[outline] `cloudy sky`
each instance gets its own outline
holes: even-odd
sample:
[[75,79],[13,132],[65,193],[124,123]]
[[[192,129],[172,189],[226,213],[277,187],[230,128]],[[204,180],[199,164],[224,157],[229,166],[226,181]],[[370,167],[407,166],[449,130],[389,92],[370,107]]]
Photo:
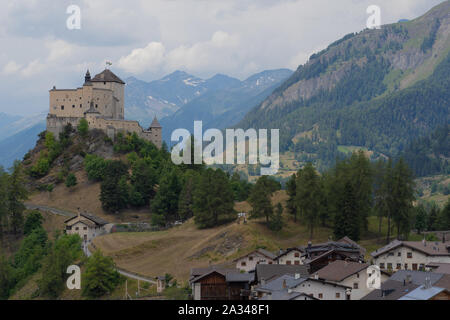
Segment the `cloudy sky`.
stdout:
[[[0,0],[1,7],[0,16],[0,97],[0,112],[25,115],[45,111],[48,107],[48,90],[55,85],[59,88],[69,88],[81,85],[87,67],[94,75],[104,68],[106,59],[113,62],[112,70],[123,78],[133,75],[144,80],[155,80],[176,70],[181,70],[205,78],[221,73],[243,79],[254,73],[267,69],[284,68],[296,69],[299,64],[305,63],[311,54],[320,50],[346,34],[364,29],[369,16],[366,12],[368,5],[378,5],[381,9],[381,24],[396,22],[400,19],[412,19],[423,14],[443,0],[196,0]],[[71,30],[67,28],[67,8],[71,5],[77,5],[81,10],[81,29]]]

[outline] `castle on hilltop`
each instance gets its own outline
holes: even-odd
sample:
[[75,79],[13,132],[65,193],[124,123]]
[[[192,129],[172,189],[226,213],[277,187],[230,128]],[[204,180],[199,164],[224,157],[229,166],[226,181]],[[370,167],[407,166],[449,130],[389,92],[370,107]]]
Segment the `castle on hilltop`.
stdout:
[[65,126],[70,123],[72,126],[76,127],[82,118],[87,119],[90,129],[99,129],[104,131],[113,141],[117,132],[123,132],[136,133],[138,136],[151,142],[159,148],[162,146],[162,128],[155,116],[150,128],[146,130],[141,127],[138,121],[132,121],[124,120],[124,94],[125,82],[108,69],[106,69],[92,79],[88,69],[85,78],[85,82],[81,88],[73,89],[57,89],[54,87],[49,91],[50,109],[47,119],[47,131],[54,133],[57,138]]

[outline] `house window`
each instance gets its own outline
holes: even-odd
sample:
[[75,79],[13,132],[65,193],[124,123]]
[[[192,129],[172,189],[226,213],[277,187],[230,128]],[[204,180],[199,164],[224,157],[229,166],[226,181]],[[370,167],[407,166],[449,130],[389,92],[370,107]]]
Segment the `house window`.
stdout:
[[61,108],[61,110],[64,110],[64,105],[62,105]]
[[353,289],[358,289],[359,287],[359,285],[356,281],[353,285]]
[[388,258],[390,256],[394,256],[394,253],[393,252],[389,252],[388,254]]
[[412,264],[412,269],[416,271],[418,270],[418,264]]
[[296,265],[300,265],[300,261],[297,260],[293,263]]
[[66,229],[67,230],[72,230],[72,227],[71,226],[67,226]]
[[321,293],[319,293],[318,296],[319,299],[323,299],[323,294]]
[[249,257],[249,261],[253,261],[253,257]]
[[244,260],[242,263],[241,261],[241,266],[246,266],[246,262]]
[[338,298],[340,298],[340,293],[338,291],[336,294],[336,298],[340,299]]
[[79,227],[76,227],[75,230],[78,231],[79,229]]
[[87,227],[84,227],[84,230],[87,230]]
[[398,252],[398,257],[401,257],[401,252]]
[[286,263],[286,265],[291,265],[291,261],[289,260],[287,260]]
[[411,258],[410,259],[414,256],[412,256],[412,252],[408,252],[407,254],[407,258]]
[[359,273],[356,274],[357,278],[361,277],[360,276]]
[[272,260],[271,262],[270,260],[268,264],[273,264]]
[[405,263],[404,268],[406,270],[408,270],[408,265],[409,264]]
[[392,263],[387,263],[387,268],[388,270],[392,270]]
[[295,256],[294,254],[295,257],[300,257],[300,256],[299,252],[295,252]]
[[380,269],[385,269],[385,264],[384,263],[380,263]]
[[401,264],[399,263],[397,263],[396,269],[399,270],[401,269]]

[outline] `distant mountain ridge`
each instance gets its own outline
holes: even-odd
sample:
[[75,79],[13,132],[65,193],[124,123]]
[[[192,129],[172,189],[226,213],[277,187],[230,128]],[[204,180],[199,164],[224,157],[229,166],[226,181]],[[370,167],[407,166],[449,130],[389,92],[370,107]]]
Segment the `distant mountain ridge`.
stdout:
[[229,81],[227,86],[221,86],[214,90],[210,90],[199,97],[192,100],[172,115],[162,119],[161,123],[163,127],[163,137],[166,142],[170,142],[170,136],[172,131],[178,128],[185,128],[193,132],[193,122],[200,119],[203,123],[203,129],[214,128],[222,129],[231,126],[243,118],[248,111],[266,98],[286,79],[293,73],[290,69],[278,69],[276,70],[269,70],[255,74],[243,81]]
[[158,80],[146,82],[133,77],[125,79],[126,84],[125,95],[125,116],[127,119],[138,120],[145,126],[149,125],[155,115],[160,119],[171,115],[188,103],[208,92],[233,86],[240,83],[240,80],[219,74],[209,79],[205,80],[191,75],[182,71],[176,71]]
[[279,128],[282,151],[294,151],[297,160],[315,162],[319,166],[330,166],[340,154],[338,146],[355,146],[371,150],[374,154],[397,155],[413,140],[430,133],[438,126],[449,123],[450,95],[450,1],[445,1],[417,19],[383,26],[380,30],[366,30],[348,35],[329,45],[327,49],[312,55],[307,63],[299,67],[293,75],[276,89],[271,95],[246,115],[236,126],[242,128]]

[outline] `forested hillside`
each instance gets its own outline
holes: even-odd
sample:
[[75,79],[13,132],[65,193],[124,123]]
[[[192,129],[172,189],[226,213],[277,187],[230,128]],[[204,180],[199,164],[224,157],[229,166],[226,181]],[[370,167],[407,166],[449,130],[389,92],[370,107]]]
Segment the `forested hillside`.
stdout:
[[416,176],[424,176],[436,174],[450,174],[450,126],[446,125],[437,129],[431,134],[416,140],[409,145],[404,151],[403,156],[406,161],[414,172]]
[[332,44],[322,52],[312,55],[308,63],[299,67],[293,76],[289,79],[266,100],[250,112],[236,127],[253,128],[280,128],[281,149],[295,151],[298,160],[314,160],[319,168],[329,167],[341,153],[338,146],[356,146],[372,151],[374,157],[385,156],[396,156],[414,140],[431,133],[437,127],[449,123],[450,87],[450,18],[450,2],[446,1],[433,9],[425,15],[415,20],[384,26],[379,30],[365,30],[356,34],[351,34]]

